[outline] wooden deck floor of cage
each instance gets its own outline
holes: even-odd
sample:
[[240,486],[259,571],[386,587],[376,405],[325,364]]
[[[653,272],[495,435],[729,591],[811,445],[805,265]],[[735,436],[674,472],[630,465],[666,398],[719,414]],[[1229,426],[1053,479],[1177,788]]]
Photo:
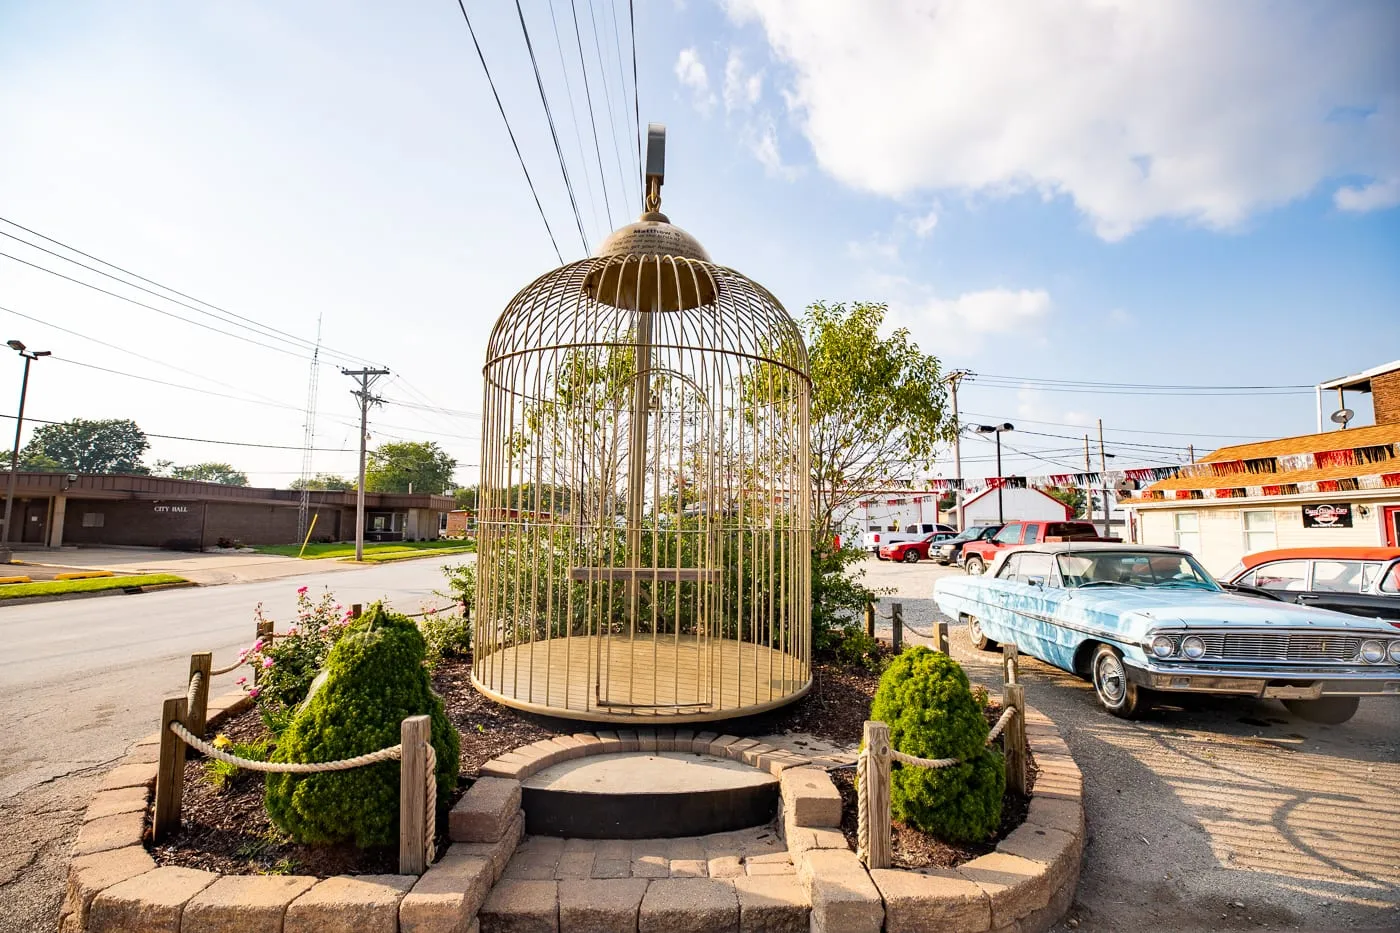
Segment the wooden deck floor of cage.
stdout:
[[798,699],[810,688],[810,668],[796,658],[765,646],[716,638],[697,643],[695,638],[660,637],[575,636],[507,647],[484,657],[473,671],[473,684],[485,695],[507,706],[541,714],[599,722],[626,723],[682,723],[711,721],[764,712]]

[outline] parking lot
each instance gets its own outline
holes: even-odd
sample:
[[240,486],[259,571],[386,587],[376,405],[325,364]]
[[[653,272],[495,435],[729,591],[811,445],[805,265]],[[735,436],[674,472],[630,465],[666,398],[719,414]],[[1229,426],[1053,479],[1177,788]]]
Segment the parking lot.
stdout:
[[[1294,718],[1276,701],[1198,696],[1154,710],[1137,723],[1115,719],[1100,709],[1087,682],[1022,655],[1021,670],[1029,701],[1055,720],[1083,770],[1088,834],[1083,874],[1075,904],[1057,930],[1400,929],[1400,699],[1365,698],[1356,717],[1341,726],[1322,726]],[[890,602],[903,602],[906,623],[927,632],[939,616],[931,599],[934,580],[957,569],[880,562],[867,558],[865,584],[892,591],[881,596],[879,612],[888,615]],[[999,685],[998,656],[972,650],[964,626],[952,628],[953,652],[974,681]],[[889,621],[881,618],[880,633],[889,637]],[[924,643],[925,639],[906,633],[909,642]]]

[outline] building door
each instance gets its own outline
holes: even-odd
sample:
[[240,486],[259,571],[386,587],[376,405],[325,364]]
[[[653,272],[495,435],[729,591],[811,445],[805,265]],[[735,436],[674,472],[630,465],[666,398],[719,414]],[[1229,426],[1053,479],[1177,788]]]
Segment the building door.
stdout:
[[1400,547],[1400,506],[1384,506],[1382,516],[1387,545],[1391,547]]
[[39,544],[46,543],[48,500],[41,499],[37,500],[27,500],[17,506],[15,510],[17,516],[22,523],[18,531],[19,539],[22,543]]

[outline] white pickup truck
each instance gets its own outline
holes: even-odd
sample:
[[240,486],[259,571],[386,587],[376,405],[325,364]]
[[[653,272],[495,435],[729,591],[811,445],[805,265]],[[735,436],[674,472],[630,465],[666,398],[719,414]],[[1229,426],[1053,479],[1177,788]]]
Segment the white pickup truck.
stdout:
[[940,523],[907,524],[901,531],[867,531],[862,536],[862,549],[875,554],[880,547],[890,544],[920,540],[930,533],[939,532],[956,532],[952,526]]

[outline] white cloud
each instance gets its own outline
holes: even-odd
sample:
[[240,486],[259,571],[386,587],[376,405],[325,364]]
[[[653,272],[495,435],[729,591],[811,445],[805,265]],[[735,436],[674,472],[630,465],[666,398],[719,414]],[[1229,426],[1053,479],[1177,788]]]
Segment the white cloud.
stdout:
[[761,95],[764,75],[762,70],[749,73],[745,71],[742,55],[738,50],[731,50],[726,61],[723,95],[726,111],[743,110],[749,109],[758,103]]
[[873,235],[867,239],[856,241],[847,241],[847,253],[849,257],[855,260],[864,262],[874,260],[890,263],[897,263],[900,259],[900,250],[898,241],[892,236],[888,237]]
[[708,114],[713,108],[716,102],[716,97],[710,90],[708,71],[694,47],[681,50],[674,65],[674,71],[680,83],[691,91],[693,105],[703,114]]
[[922,215],[911,218],[909,224],[916,236],[920,238],[927,237],[936,227],[939,219],[937,209],[935,208]]
[[1045,391],[1026,386],[1017,389],[1017,417],[1032,422],[1044,422],[1054,425],[1071,425],[1087,427],[1094,423],[1093,417],[1083,411],[1063,409],[1053,403]]
[[1334,201],[1337,207],[1343,210],[1354,212],[1362,212],[1393,207],[1400,203],[1400,177],[1384,180],[1377,180],[1361,187],[1347,186],[1340,189],[1334,194]]
[[784,162],[780,149],[776,126],[771,117],[766,117],[756,125],[749,127],[747,132],[750,137],[749,147],[768,175],[788,181],[796,179],[801,173],[801,168]]
[[1053,307],[1050,295],[1044,289],[1023,289],[995,288],[964,293],[953,298],[940,297],[926,286],[898,276],[877,276],[872,278],[877,296],[891,304],[890,320],[894,325],[907,327],[921,346],[946,358],[950,350],[966,352],[978,349],[989,335],[1005,335],[1007,339],[1032,337],[1037,339]]
[[1135,0],[1086,0],[1008,5],[968,0],[873,0],[858,4],[821,4],[800,0],[726,0],[733,20],[760,22],[774,54],[791,71],[790,108],[824,170],[852,187],[898,198],[926,190],[976,191],[1001,196],[1028,191],[1069,197],[1105,239],[1119,239],[1155,218],[1174,217],[1213,228],[1234,227],[1256,211],[1305,196],[1334,179],[1351,176],[1362,181],[1335,193],[1338,208],[1374,209],[1400,203],[1400,85],[1394,81],[1395,36],[1400,34],[1400,6],[1388,4],[1309,5],[1247,0],[1226,4],[1205,0],[1146,3]]

